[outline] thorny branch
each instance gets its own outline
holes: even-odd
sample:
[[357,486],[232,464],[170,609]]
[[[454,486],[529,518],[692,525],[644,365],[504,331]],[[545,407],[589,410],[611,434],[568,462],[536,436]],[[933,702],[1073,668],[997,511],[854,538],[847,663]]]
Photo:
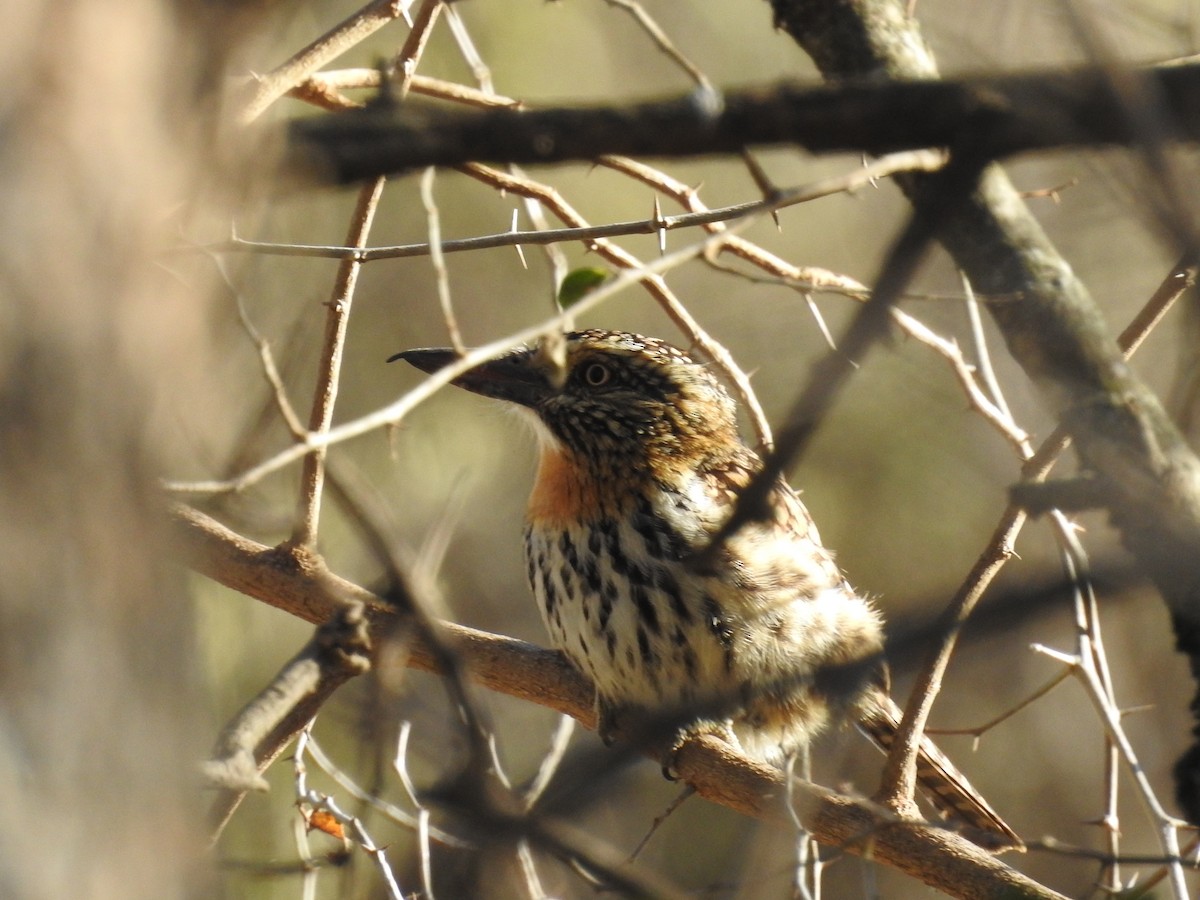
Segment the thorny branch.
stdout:
[[325,813],[340,826],[351,833],[353,841],[359,845],[376,864],[388,894],[394,900],[402,900],[405,895],[397,881],[387,857],[385,849],[377,845],[370,835],[360,818],[343,811],[331,796],[308,788],[305,757],[308,741],[308,730],[300,732],[293,764],[296,801],[307,823],[312,822],[315,814]]
[[788,414],[778,445],[764,460],[763,466],[740,493],[731,513],[714,535],[697,562],[701,566],[718,555],[732,536],[749,523],[770,517],[768,498],[778,481],[803,452],[837,395],[868,350],[886,336],[894,304],[912,277],[924,253],[955,198],[970,189],[978,176],[982,162],[967,153],[952,157],[950,163],[933,175],[937,180],[936,199],[914,213],[888,253],[874,291],[858,311],[836,348],[829,351],[813,365],[811,374]]
[[[945,154],[928,150],[897,153],[866,162],[853,171],[792,188],[781,189],[764,199],[709,209],[699,199],[697,191],[644,164],[621,158],[602,158],[599,163],[624,172],[669,195],[692,212],[601,225],[503,232],[440,242],[442,253],[466,252],[497,247],[579,242],[589,245],[598,238],[651,234],[701,226],[715,234],[717,224],[778,210],[835,194],[852,193],[901,172],[934,171],[945,164]],[[198,248],[211,252],[250,252],[269,255],[339,259],[352,258],[364,263],[377,260],[426,256],[433,252],[429,242],[364,248],[277,243],[249,240],[235,235],[231,239]],[[730,252],[811,290],[842,292],[859,300],[867,295],[870,289],[827,270],[795,266],[742,239],[733,236],[717,246],[721,253]]]

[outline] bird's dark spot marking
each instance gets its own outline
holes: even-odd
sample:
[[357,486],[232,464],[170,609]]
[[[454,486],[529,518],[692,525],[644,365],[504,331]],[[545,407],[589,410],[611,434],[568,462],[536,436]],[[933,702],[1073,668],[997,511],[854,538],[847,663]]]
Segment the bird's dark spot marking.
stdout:
[[651,633],[658,634],[660,629],[658,614],[652,599],[644,586],[636,583],[632,588],[632,598],[636,607],[640,622],[644,624]]
[[606,530],[611,530],[613,526],[610,520],[605,519],[595,527],[589,529],[587,540],[589,552],[594,556],[600,554],[603,544],[604,534]]
[[687,549],[685,543],[671,527],[669,523],[655,512],[649,499],[643,495],[638,498],[637,507],[632,518],[632,526],[642,539],[649,555],[657,559],[682,560]]
[[647,586],[652,585],[654,580],[649,569],[641,565],[632,564],[628,566],[627,576],[631,583],[636,586]]
[[[606,531],[605,538],[605,543],[610,563],[615,573],[624,577],[633,583],[651,584],[650,572],[628,555],[622,545],[619,532],[616,528]],[[639,553],[634,558],[644,555]]]
[[543,568],[540,573],[543,598],[543,602],[547,616],[550,618],[557,618],[556,608],[558,603],[558,596],[549,568]]
[[579,568],[579,573],[582,585],[586,593],[593,596],[599,594],[601,590],[601,580],[595,557],[587,556],[582,561]]
[[620,575],[626,575],[629,568],[629,562],[622,547],[618,530],[614,527],[604,528],[604,543],[610,563],[614,571]]
[[606,580],[603,586],[601,597],[599,612],[599,626],[601,630],[607,629],[608,623],[612,612],[613,606],[618,596],[618,591],[614,580]]
[[691,623],[693,617],[691,609],[685,604],[677,581],[666,567],[660,567],[656,573],[655,586],[668,598],[672,611],[677,619],[684,624]]
[[560,571],[561,578],[566,598],[580,598],[579,581],[578,572],[574,567],[568,566],[563,566]]
[[558,544],[560,552],[564,560],[573,571],[578,568],[578,556],[573,542],[568,532],[564,531],[560,535]]
[[694,682],[696,678],[698,665],[696,657],[691,647],[685,643],[682,647],[682,651],[681,656],[683,664],[690,682]]

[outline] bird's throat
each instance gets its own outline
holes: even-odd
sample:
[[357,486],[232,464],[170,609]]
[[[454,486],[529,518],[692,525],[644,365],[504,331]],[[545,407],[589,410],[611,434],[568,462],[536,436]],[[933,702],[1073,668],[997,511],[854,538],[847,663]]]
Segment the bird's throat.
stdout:
[[618,485],[613,478],[599,478],[580,464],[571,453],[558,446],[542,444],[536,479],[529,501],[527,512],[529,522],[539,527],[569,528],[594,519],[611,511],[619,502],[622,495],[629,496],[627,485]]

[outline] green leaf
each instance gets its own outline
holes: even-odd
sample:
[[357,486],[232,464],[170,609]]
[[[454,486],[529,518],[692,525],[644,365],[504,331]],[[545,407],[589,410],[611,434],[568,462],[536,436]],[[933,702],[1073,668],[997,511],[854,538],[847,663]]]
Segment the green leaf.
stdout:
[[561,309],[566,309],[577,303],[585,296],[593,291],[610,277],[610,271],[597,267],[582,267],[572,271],[565,276],[558,291],[558,303]]

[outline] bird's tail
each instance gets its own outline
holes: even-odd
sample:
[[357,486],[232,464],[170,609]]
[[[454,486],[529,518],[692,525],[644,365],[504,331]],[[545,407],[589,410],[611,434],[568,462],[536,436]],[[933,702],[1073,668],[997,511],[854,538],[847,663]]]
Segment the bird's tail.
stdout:
[[[916,773],[917,781],[930,800],[944,816],[964,828],[964,835],[990,850],[1015,849],[1024,851],[1024,843],[954,765],[928,738],[923,737],[919,751]],[[885,753],[890,749],[901,719],[901,711],[891,698],[881,692],[876,703],[871,703],[858,721],[861,728]]]

